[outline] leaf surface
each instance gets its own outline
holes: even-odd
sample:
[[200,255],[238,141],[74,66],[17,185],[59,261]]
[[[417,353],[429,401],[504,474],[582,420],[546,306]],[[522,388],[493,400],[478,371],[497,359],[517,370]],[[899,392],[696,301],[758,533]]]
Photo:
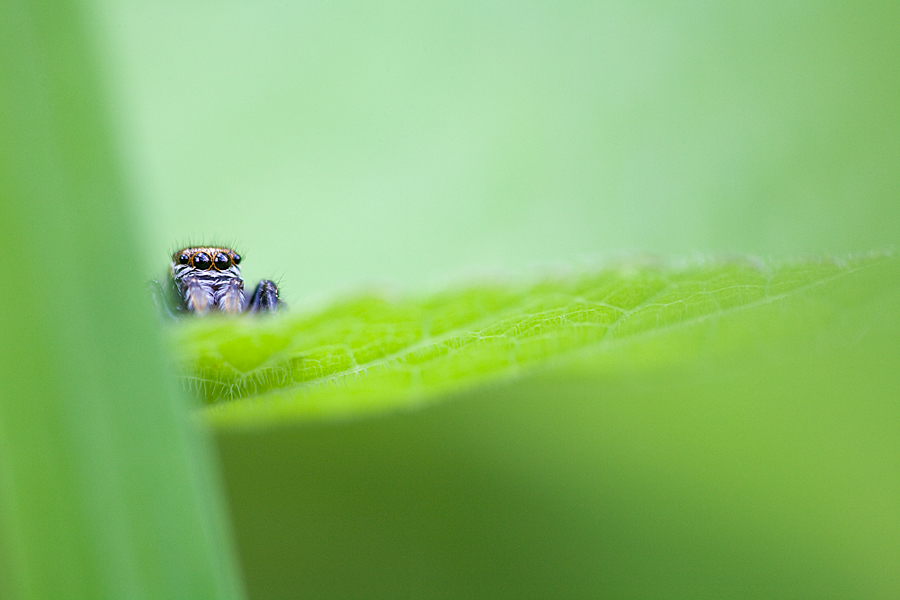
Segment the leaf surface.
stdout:
[[[751,259],[705,259],[679,265],[635,260],[590,272],[538,278],[526,283],[482,283],[446,290],[429,296],[397,298],[368,293],[345,299],[316,313],[286,313],[273,319],[196,319],[172,328],[186,385],[210,405],[203,410],[213,423],[238,425],[353,415],[422,403],[451,392],[499,379],[518,378],[549,367],[580,365],[594,369],[619,359],[617,369],[636,367],[651,356],[634,352],[651,349],[654,362],[674,363],[701,351],[741,348],[752,336],[778,335],[766,330],[767,324],[809,321],[810,305],[794,306],[799,299],[825,298],[823,318],[833,319],[839,308],[827,299],[830,291],[876,269],[895,266],[896,259],[887,252],[842,259],[831,257],[788,262],[767,262]],[[709,326],[726,318],[742,326],[718,327],[711,336]]]

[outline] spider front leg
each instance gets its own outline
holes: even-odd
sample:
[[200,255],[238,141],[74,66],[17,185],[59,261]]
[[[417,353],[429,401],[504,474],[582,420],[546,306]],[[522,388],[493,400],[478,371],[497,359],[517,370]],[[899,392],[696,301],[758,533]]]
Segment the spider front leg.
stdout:
[[149,283],[152,298],[159,314],[173,319],[177,318],[183,309],[178,304],[179,301],[172,286],[165,287],[161,282],[155,279],[151,279]]
[[239,278],[229,278],[215,289],[214,296],[214,303],[223,312],[230,314],[236,314],[240,312],[245,302],[245,298],[243,290],[243,281]]
[[248,302],[247,312],[273,312],[277,310],[282,303],[279,297],[279,291],[277,286],[272,280],[262,280],[256,287]]
[[196,275],[191,274],[183,277],[178,284],[179,290],[184,300],[185,305],[188,311],[200,315],[204,314],[215,305],[215,297],[212,289],[208,282]]

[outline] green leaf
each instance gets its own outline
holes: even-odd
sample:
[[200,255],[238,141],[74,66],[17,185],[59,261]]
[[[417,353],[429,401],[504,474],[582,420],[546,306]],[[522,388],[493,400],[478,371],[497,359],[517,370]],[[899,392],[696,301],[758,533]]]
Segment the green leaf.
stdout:
[[[534,362],[509,367],[492,353],[479,353],[468,363],[448,352],[431,360],[435,372],[449,372],[447,364],[475,364],[486,374],[458,377],[447,387],[404,384],[397,375],[412,368],[401,362],[380,368],[387,376],[378,388],[379,371],[322,382],[292,385],[205,410],[219,424],[280,423],[279,427],[222,427],[217,430],[249,589],[254,596],[280,598],[302,591],[318,597],[579,598],[895,598],[900,590],[900,542],[897,510],[900,464],[897,439],[900,339],[900,261],[888,254],[841,261],[826,259],[767,266],[728,261],[680,267],[638,266],[521,287],[477,288],[416,301],[358,301],[378,311],[322,311],[317,318],[297,314],[270,321],[238,323],[246,337],[261,327],[271,333],[289,322],[300,328],[284,338],[311,336],[329,321],[398,327],[397,310],[414,305],[429,313],[472,306],[476,298],[519,298],[481,309],[503,323],[533,320],[537,311],[569,306],[596,286],[575,283],[623,281],[616,303],[640,307],[598,341],[581,337],[583,326],[539,318],[567,349],[535,345]],[[320,415],[355,414],[398,406],[415,406],[414,410],[386,410],[364,418],[285,422]],[[214,337],[229,337],[229,323],[190,323]],[[471,332],[482,317],[472,315],[446,331]],[[509,290],[533,291],[535,311],[526,316],[528,298]],[[507,328],[504,336],[529,341],[521,329]],[[634,283],[663,280],[662,289]]]
[[[197,319],[172,328],[187,386],[214,405],[205,410],[209,419],[218,424],[241,424],[361,414],[431,401],[442,394],[499,378],[516,378],[548,366],[590,364],[593,369],[619,361],[619,369],[648,361],[675,363],[700,351],[740,349],[749,335],[774,337],[785,332],[766,332],[766,327],[785,327],[783,312],[797,311],[791,320],[809,326],[840,315],[836,307],[816,314],[798,299],[827,298],[836,288],[877,269],[896,265],[896,258],[884,253],[843,259],[831,257],[789,262],[766,262],[749,259],[707,259],[676,265],[633,260],[593,272],[546,277],[529,283],[488,283],[447,290],[427,297],[391,298],[369,294],[346,299],[320,312],[288,314],[272,319]],[[719,331],[713,340],[707,339],[710,324],[737,317],[742,326]]]

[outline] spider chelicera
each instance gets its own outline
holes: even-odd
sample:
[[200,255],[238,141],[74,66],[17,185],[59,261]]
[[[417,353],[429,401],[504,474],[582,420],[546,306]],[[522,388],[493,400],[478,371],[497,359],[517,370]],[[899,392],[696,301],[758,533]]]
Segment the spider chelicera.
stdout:
[[240,274],[241,256],[228,247],[186,247],[172,254],[170,272],[171,277],[167,292],[159,282],[155,282],[157,302],[163,310],[173,316],[184,313],[205,314],[209,312],[220,312],[234,314],[245,312],[275,312],[282,304],[276,284],[270,280],[262,280],[248,298],[244,292],[244,284]]

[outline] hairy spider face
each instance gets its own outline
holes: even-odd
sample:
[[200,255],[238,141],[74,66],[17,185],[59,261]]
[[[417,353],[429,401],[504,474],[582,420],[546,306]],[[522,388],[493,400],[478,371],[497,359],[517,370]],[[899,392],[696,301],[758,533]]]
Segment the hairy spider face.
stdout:
[[278,287],[270,280],[262,280],[249,300],[245,296],[239,267],[241,256],[228,247],[187,247],[172,254],[171,273],[174,285],[183,305],[178,309],[200,314],[212,311],[218,311],[233,314],[245,311],[275,311],[281,303],[278,297]]

